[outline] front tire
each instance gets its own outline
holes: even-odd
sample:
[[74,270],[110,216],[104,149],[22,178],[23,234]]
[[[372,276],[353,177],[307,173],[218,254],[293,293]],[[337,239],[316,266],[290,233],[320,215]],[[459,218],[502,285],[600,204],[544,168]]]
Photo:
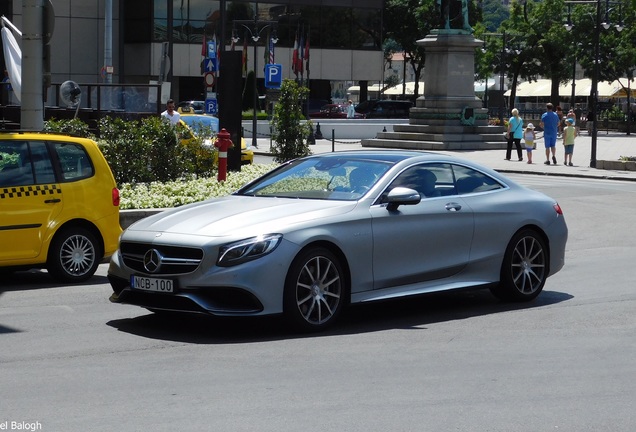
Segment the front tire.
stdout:
[[520,302],[532,300],[538,296],[544,287],[549,271],[549,255],[544,239],[535,231],[528,228],[517,233],[511,240],[506,250],[501,271],[500,284],[490,290],[497,297],[503,300]]
[[92,277],[96,270],[101,259],[101,253],[98,241],[94,235],[89,231],[83,228],[77,227],[64,229],[56,235],[50,249],[47,264],[47,268],[49,272],[55,279],[63,282],[76,283],[84,281]]
[[344,272],[338,259],[332,252],[325,248],[313,248],[302,253],[293,261],[286,281],[284,293],[284,308],[286,316],[293,326],[303,331],[318,331],[323,330],[335,322],[345,305],[346,282]]

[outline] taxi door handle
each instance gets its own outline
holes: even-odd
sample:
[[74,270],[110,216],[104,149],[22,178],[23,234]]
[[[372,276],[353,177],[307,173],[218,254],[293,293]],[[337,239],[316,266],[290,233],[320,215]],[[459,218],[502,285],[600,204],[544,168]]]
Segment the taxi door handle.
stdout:
[[61,199],[57,198],[53,198],[55,199],[50,199],[43,201],[46,203],[57,203],[61,202]]

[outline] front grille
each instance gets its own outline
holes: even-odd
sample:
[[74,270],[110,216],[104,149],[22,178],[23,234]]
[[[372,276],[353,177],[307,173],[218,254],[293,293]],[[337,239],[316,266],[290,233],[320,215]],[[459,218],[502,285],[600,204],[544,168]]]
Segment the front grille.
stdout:
[[[159,275],[165,275],[184,274],[194,272],[200,264],[204,254],[202,249],[193,248],[161,245],[142,243],[122,242],[120,246],[120,251],[124,262],[126,266],[136,271],[148,274]],[[150,272],[144,264],[144,258],[152,249],[156,250],[161,257],[158,268],[154,271]]]

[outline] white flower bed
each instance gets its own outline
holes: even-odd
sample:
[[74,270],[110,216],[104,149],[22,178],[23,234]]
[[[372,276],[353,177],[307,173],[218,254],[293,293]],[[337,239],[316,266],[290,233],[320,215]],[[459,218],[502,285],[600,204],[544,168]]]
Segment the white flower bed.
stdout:
[[186,180],[163,183],[157,182],[133,184],[122,184],[119,189],[121,198],[120,205],[121,210],[133,209],[170,208],[204,200],[209,198],[228,195],[240,188],[241,186],[275,168],[279,164],[251,164],[253,165],[243,165],[240,172],[228,172],[226,181],[218,182],[217,177]]

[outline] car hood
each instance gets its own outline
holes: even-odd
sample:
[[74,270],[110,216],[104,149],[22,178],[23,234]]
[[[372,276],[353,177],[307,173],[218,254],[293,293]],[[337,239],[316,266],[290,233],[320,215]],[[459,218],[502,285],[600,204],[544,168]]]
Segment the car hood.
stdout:
[[227,196],[171,209],[143,219],[130,226],[126,231],[148,231],[158,233],[187,234],[202,236],[223,236],[260,234],[264,232],[283,232],[286,227],[297,225],[304,222],[322,220],[326,217],[344,214],[354,209],[358,202],[279,198],[267,197]]

